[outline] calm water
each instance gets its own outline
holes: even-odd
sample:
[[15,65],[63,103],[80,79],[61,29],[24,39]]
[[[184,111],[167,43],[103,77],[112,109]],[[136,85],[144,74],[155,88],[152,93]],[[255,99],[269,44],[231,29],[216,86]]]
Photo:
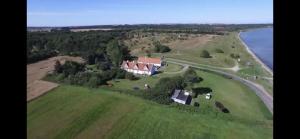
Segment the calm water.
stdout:
[[273,70],[273,28],[264,28],[260,29],[250,30],[246,32],[242,32],[240,35],[241,39],[245,42],[251,51],[264,63],[271,69]]

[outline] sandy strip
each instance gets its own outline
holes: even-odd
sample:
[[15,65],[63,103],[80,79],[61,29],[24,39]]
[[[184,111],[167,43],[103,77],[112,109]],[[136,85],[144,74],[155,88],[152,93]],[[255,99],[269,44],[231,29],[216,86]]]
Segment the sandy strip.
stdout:
[[255,60],[262,65],[263,68],[267,71],[273,76],[273,71],[259,59],[254,53],[255,52],[252,52],[249,48],[240,37],[240,33],[242,32],[239,32],[238,37],[239,39],[245,47],[248,52],[249,53],[250,53]]

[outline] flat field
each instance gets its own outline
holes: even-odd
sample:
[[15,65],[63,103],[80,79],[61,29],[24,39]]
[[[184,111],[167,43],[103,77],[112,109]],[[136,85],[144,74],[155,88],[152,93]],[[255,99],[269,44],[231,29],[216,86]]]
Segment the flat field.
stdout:
[[[48,93],[28,103],[27,110],[27,138],[33,139],[40,138],[46,139],[49,138],[94,138],[143,139],[164,138],[168,139],[179,138],[183,138],[187,139],[192,138],[224,138],[233,139],[237,138],[249,139],[247,138],[266,139],[272,139],[273,122],[269,118],[268,114],[265,114],[267,110],[263,107],[260,107],[261,103],[255,97],[245,98],[236,97],[242,104],[241,109],[236,111],[235,108],[224,102],[225,106],[229,107],[231,114],[226,114],[213,110],[207,113],[191,113],[183,111],[173,106],[162,105],[125,94],[102,89],[91,89],[80,87],[65,85],[61,85]],[[240,110],[247,111],[247,115],[243,114],[239,115]],[[243,101],[248,99],[254,99],[252,103]],[[257,107],[250,109],[248,107]],[[200,108],[205,109],[200,105]]]

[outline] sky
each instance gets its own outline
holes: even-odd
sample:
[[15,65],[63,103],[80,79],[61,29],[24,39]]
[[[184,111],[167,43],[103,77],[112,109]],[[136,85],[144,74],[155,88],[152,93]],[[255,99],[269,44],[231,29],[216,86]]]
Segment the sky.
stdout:
[[149,24],[172,23],[197,23],[201,24],[208,23],[242,24],[247,23],[273,23],[273,0],[27,0],[27,26],[68,26],[91,25],[102,25],[137,24]]

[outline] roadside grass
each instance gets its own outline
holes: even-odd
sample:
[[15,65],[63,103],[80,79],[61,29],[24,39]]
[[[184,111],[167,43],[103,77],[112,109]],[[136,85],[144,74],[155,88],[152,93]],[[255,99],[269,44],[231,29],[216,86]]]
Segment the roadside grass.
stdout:
[[[231,109],[230,114],[224,114],[220,112],[215,114],[209,113],[205,114],[201,113],[191,113],[182,111],[174,107],[159,104],[128,95],[103,89],[92,89],[81,87],[66,85],[63,85],[51,91],[45,95],[37,99],[32,101],[27,104],[27,137],[32,139],[39,138],[47,139],[48,138],[105,138],[112,139],[116,138],[121,139],[125,138],[138,139],[167,138],[165,139],[182,138],[238,138],[251,139],[249,138],[265,139],[272,138],[273,123],[263,116],[262,112],[252,109],[248,109],[249,116],[245,117],[244,115],[236,116],[235,111],[226,101],[222,101],[227,108]],[[255,101],[247,105],[251,105],[258,102]],[[208,85],[208,80],[206,84],[203,80],[203,84]],[[200,109],[203,107],[200,103]],[[255,109],[261,109],[260,107]]]
[[180,71],[183,67],[183,66],[175,64],[169,63],[168,62],[166,66],[165,64],[164,71],[165,72],[176,72]]

